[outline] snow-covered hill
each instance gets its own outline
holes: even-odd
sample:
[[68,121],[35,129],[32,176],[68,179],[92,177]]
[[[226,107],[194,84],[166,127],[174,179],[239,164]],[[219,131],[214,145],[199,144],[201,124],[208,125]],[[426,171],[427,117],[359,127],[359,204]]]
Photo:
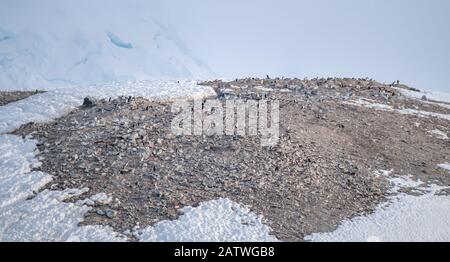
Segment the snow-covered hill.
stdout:
[[46,0],[34,1],[20,0],[14,1],[0,0],[0,89],[33,89],[50,86],[74,85],[160,78],[207,78],[213,75],[212,71],[186,47],[166,20],[157,1],[134,0],[130,1],[110,0],[98,0],[94,1],[82,0]]

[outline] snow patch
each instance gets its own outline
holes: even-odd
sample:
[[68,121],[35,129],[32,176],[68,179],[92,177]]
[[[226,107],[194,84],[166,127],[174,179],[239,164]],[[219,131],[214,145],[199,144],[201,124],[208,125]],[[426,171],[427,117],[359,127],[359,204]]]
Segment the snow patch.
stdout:
[[31,196],[40,188],[52,180],[51,176],[48,175],[41,172],[31,172],[32,168],[36,167],[40,164],[35,158],[36,152],[36,141],[23,139],[19,137],[11,135],[0,135],[0,209],[17,201],[23,200]]
[[138,231],[135,235],[142,241],[147,241],[158,242],[162,241],[181,242],[194,242],[198,241],[217,242],[226,242],[249,241],[257,242],[276,241],[278,240],[270,234],[270,228],[262,223],[262,217],[253,213],[247,208],[228,199],[221,199],[204,202],[197,207],[185,207],[180,210],[183,214],[177,220],[171,221],[163,221],[159,222],[154,225]]
[[380,176],[384,177],[390,182],[391,186],[391,188],[387,191],[392,194],[398,193],[401,189],[413,188],[417,188],[424,184],[420,179],[416,181],[412,179],[412,176],[392,176],[393,170],[377,170],[379,171],[375,171],[375,176]]
[[114,232],[112,228],[103,226],[81,226],[77,225],[83,220],[85,213],[91,209],[86,206],[81,206],[63,201],[84,193],[88,189],[67,189],[63,191],[50,191],[46,190],[38,194],[33,199],[25,201],[19,201],[0,210],[0,241],[126,241],[125,237],[116,232]]
[[363,98],[358,98],[360,99],[349,101],[345,101],[344,104],[346,104],[356,106],[361,106],[372,109],[384,111],[396,112],[401,114],[410,115],[414,115],[420,117],[434,117],[439,118],[450,121],[450,115],[448,114],[444,114],[438,113],[419,110],[413,109],[396,109],[389,105],[384,104],[374,103]]
[[[324,233],[314,233],[304,238],[308,241],[334,241],[332,242],[349,241],[359,242],[368,241],[402,242],[431,241],[450,241],[450,196],[441,195],[437,195],[441,190],[450,188],[436,185],[425,185],[420,181],[415,181],[408,177],[389,177],[392,171],[380,171],[376,174],[386,176],[393,185],[390,193],[397,193],[389,197],[389,201],[378,206],[374,213],[366,216],[359,216],[342,222],[335,231]],[[411,187],[424,194],[416,196],[403,193],[398,193],[401,188],[411,188]]]
[[450,164],[449,163],[445,163],[443,164],[439,164],[438,167],[440,167],[440,168],[448,170],[450,174]]
[[[418,92],[401,88],[397,88],[393,87],[404,95],[410,98],[422,100],[420,101],[424,102],[428,102],[421,99],[425,96],[428,100],[438,101],[439,102],[450,103],[450,95],[449,93],[430,91],[422,91]],[[429,102],[430,103],[437,104],[445,107],[450,108],[450,104],[446,104]]]
[[270,92],[274,91],[274,89],[269,88],[262,86],[258,86],[254,87],[254,88],[261,91]]
[[53,180],[50,175],[40,172],[32,172],[27,174],[23,174],[18,177],[0,178],[0,186],[1,190],[0,195],[0,209],[6,206],[21,200],[24,200],[36,193],[38,190]]
[[99,193],[94,195],[89,198],[84,199],[76,201],[76,205],[81,206],[85,205],[89,206],[93,206],[96,204],[101,204],[103,205],[111,203],[113,199],[110,195],[109,197],[106,193]]
[[[88,191],[88,189],[67,189],[63,191],[44,191],[38,194],[37,191],[52,180],[51,176],[42,172],[31,172],[32,168],[41,165],[35,158],[37,152],[35,140],[25,139],[12,135],[0,135],[0,241],[122,241],[126,239],[108,227],[94,226],[79,227],[78,225],[83,219],[85,214],[90,208],[85,205],[79,205],[64,202],[64,200],[80,195]],[[92,201],[109,201],[109,197],[103,194],[99,194],[91,197]]]
[[435,130],[428,131],[428,133],[435,135],[437,138],[445,140],[448,140],[448,137],[446,133],[438,129],[433,129]]

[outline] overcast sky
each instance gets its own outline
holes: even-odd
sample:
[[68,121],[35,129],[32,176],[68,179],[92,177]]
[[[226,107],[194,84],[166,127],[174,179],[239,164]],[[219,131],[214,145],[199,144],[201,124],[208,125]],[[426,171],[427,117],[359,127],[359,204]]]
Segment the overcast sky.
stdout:
[[423,89],[450,91],[450,1],[446,0],[257,0],[230,0],[222,1],[200,0],[167,0],[162,1],[168,16],[181,37],[193,51],[203,59],[219,76],[230,77],[263,75],[308,77],[323,76],[343,76],[370,77],[383,82],[391,82],[398,79],[402,82]]

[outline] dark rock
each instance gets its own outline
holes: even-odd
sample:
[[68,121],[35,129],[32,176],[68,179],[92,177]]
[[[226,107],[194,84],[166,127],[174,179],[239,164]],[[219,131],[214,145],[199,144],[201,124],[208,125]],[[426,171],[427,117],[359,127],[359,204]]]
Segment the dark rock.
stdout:
[[96,105],[96,99],[95,99],[91,97],[85,97],[83,101],[83,105],[82,106],[86,108],[93,107]]

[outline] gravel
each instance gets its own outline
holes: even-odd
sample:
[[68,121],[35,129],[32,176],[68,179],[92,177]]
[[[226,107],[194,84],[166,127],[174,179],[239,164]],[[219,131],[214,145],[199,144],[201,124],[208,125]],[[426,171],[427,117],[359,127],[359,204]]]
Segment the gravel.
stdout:
[[1,106],[14,102],[21,100],[33,95],[40,93],[42,93],[42,91],[35,90],[37,91],[0,91],[0,106]]

